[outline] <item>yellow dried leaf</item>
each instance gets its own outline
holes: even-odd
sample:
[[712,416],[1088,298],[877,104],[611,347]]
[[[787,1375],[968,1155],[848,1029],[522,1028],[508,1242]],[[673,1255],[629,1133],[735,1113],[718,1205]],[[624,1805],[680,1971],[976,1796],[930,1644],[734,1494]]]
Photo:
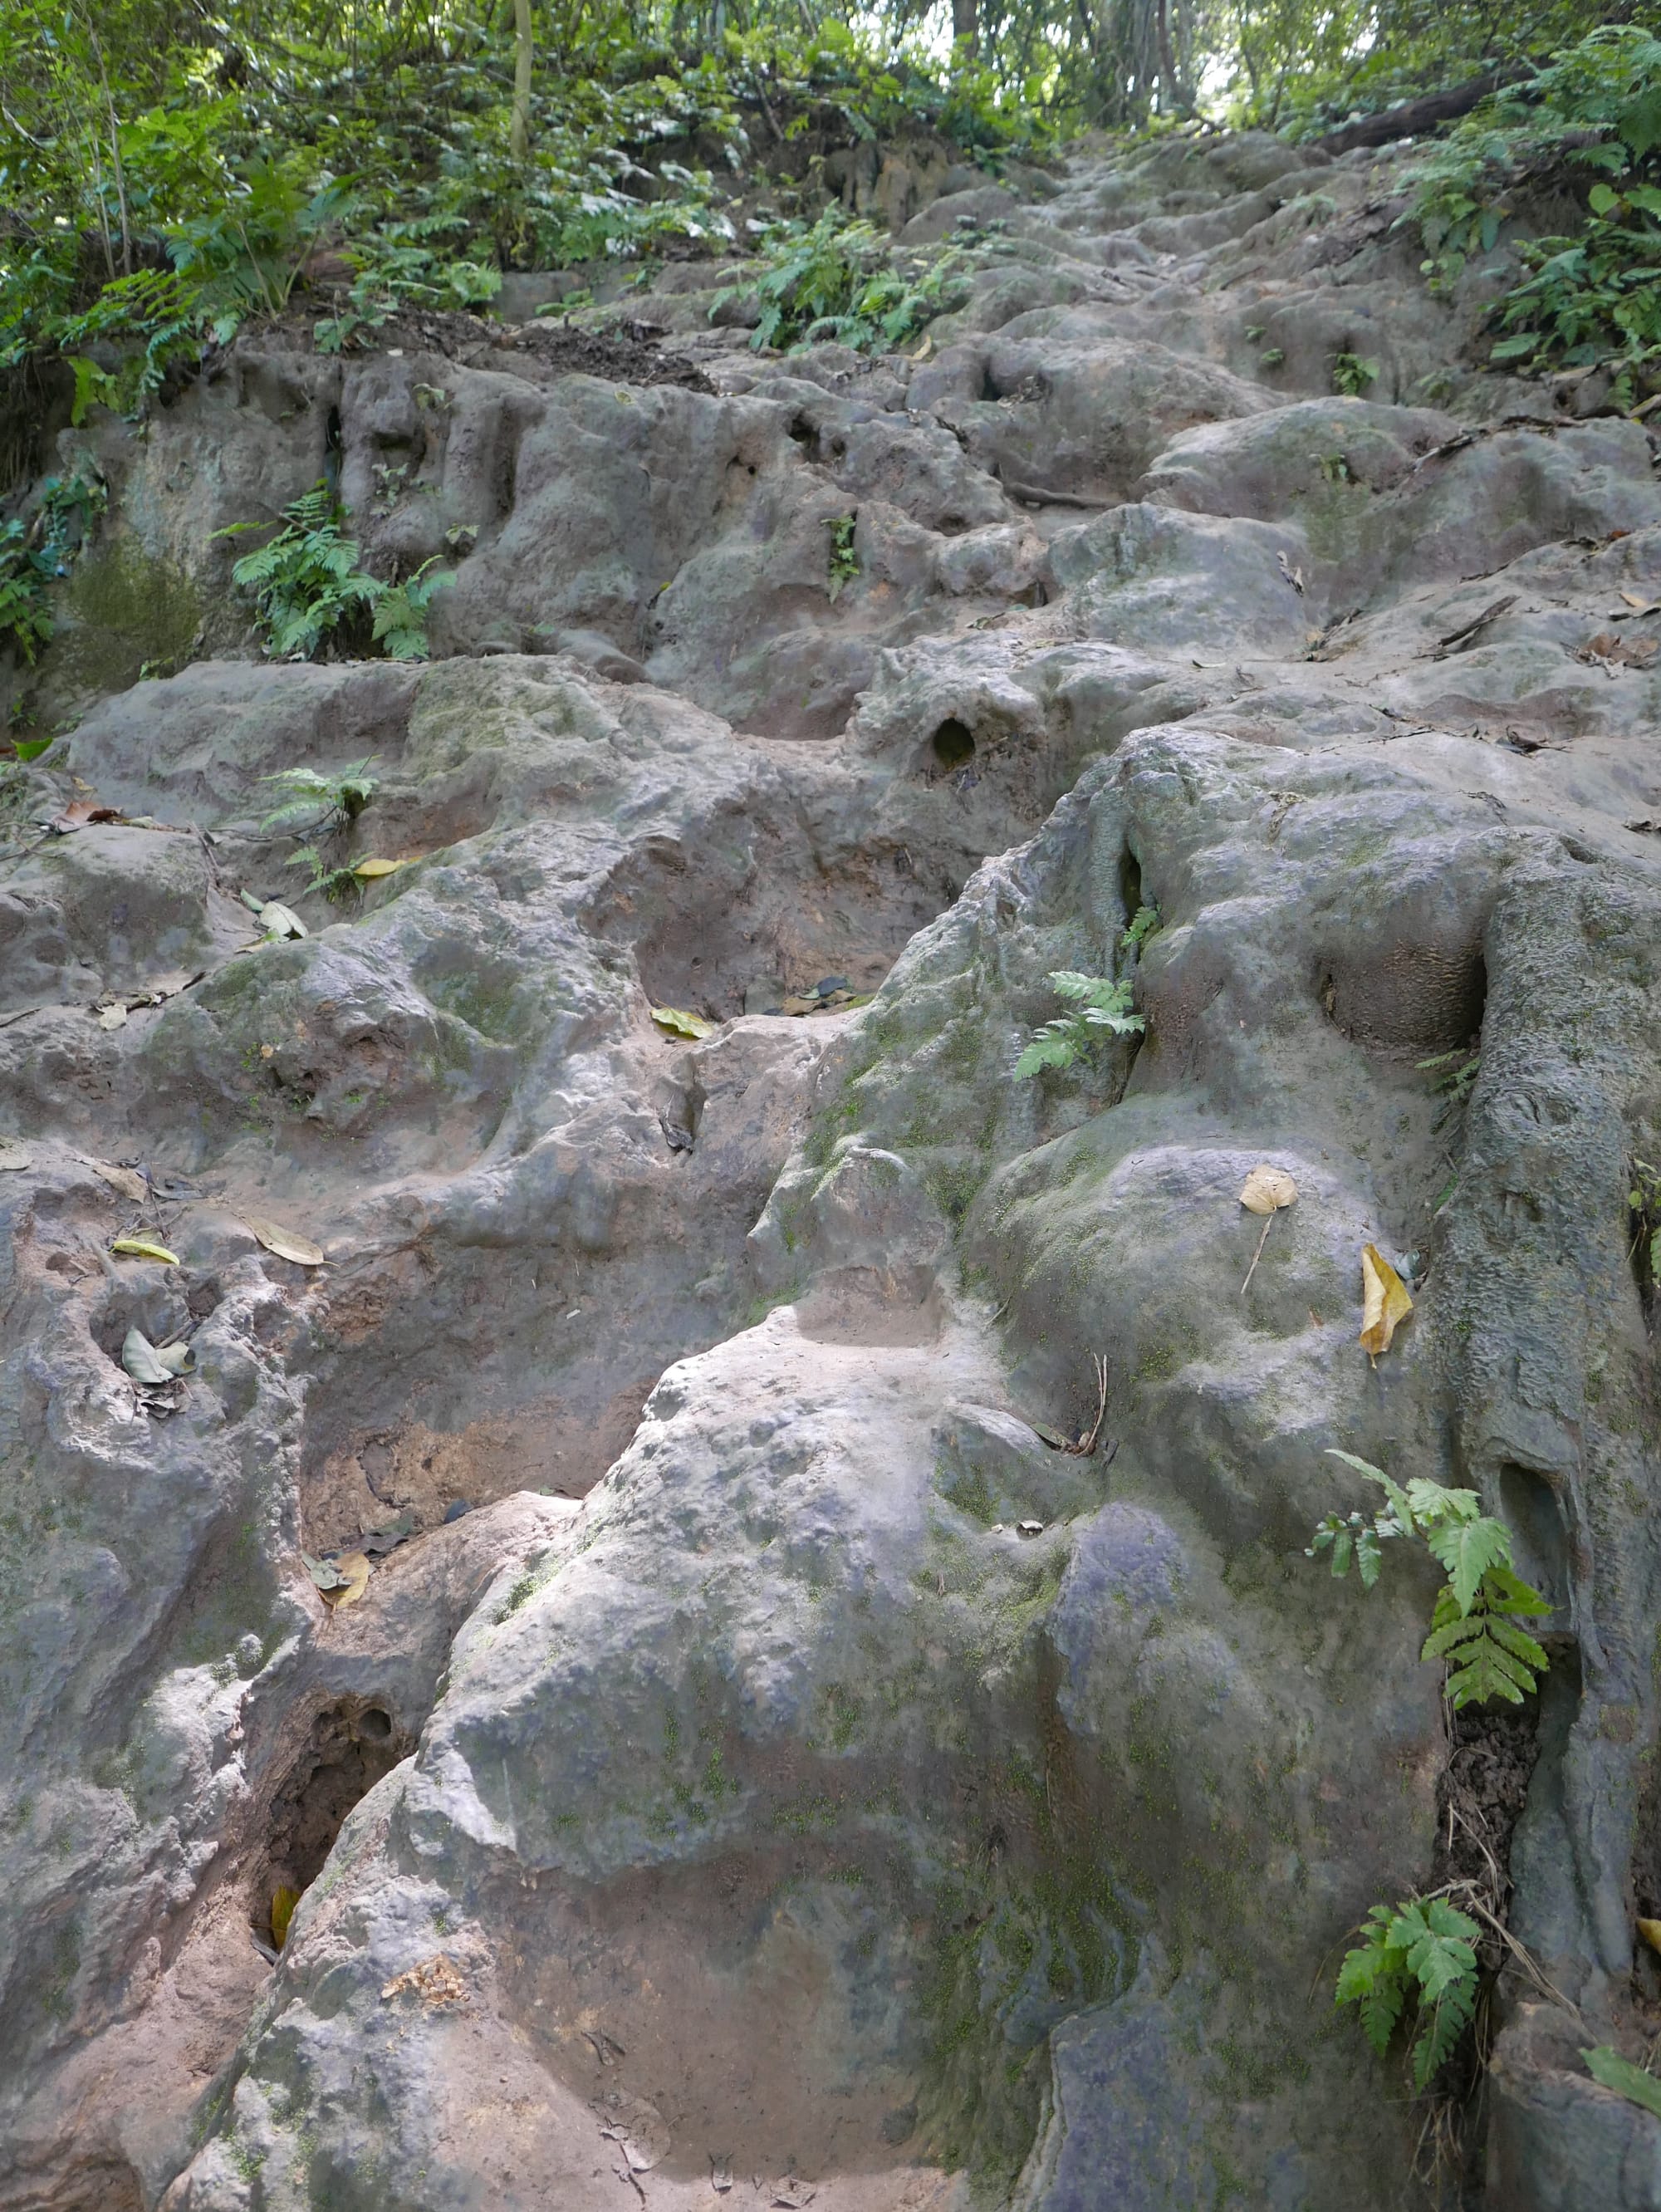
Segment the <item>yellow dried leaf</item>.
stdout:
[[1661,1953],[1661,1921],[1640,1917],[1635,1923],[1641,1937],[1655,1952]]
[[355,1602],[364,1595],[370,1577],[372,1564],[361,1551],[340,1554],[333,1563],[344,1579],[337,1587],[322,1594],[325,1603],[336,1608]]
[[300,1891],[291,1887],[283,1886],[277,1888],[272,1897],[270,1915],[270,1924],[273,1944],[279,1951],[283,1948],[292,1917],[300,1899]]
[[354,875],[361,880],[373,880],[389,876],[408,864],[408,857],[395,859],[371,856],[360,861],[353,870]]
[[1282,1170],[1264,1164],[1253,1169],[1247,1176],[1240,1194],[1240,1203],[1253,1214],[1268,1215],[1294,1202],[1299,1194],[1294,1177]]
[[112,1254],[149,1258],[167,1265],[177,1266],[181,1264],[177,1255],[165,1246],[142,1239],[123,1237],[113,1241],[110,1249]]
[[321,1248],[308,1239],[261,1216],[245,1212],[241,1218],[260,1244],[277,1255],[303,1266],[318,1266],[324,1263],[326,1255]]
[[694,1041],[705,1038],[714,1033],[716,1024],[688,1011],[677,1008],[653,1006],[651,1011],[653,1022],[667,1034]]
[[1413,1303],[1398,1274],[1373,1243],[1363,1247],[1362,1263],[1364,1310],[1360,1341],[1373,1358],[1389,1348],[1397,1328],[1413,1311]]

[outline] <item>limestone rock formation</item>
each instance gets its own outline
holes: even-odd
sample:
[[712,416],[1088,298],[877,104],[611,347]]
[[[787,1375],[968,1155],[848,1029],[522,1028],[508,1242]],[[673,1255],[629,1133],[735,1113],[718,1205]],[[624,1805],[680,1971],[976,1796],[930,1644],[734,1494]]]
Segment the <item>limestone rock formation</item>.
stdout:
[[[1609,650],[1661,592],[1656,434],[1455,365],[1481,299],[1431,300],[1378,209],[1395,159],[1243,137],[1079,157],[1042,194],[974,185],[890,210],[917,235],[961,237],[975,281],[923,359],[757,355],[678,274],[641,308],[673,335],[609,376],[573,369],[544,327],[334,362],[270,336],[239,341],[149,431],[87,431],[113,488],[106,546],[194,625],[173,675],[112,674],[88,620],[47,675],[74,732],[17,782],[0,894],[0,1423],[5,1481],[0,1669],[0,2204],[18,2212],[532,2212],[814,2203],[823,2212],[1170,2212],[1229,2201],[1291,2212],[1426,2207],[1416,2110],[1329,1996],[1335,1956],[1368,1905],[1458,1870],[1448,1773],[1482,1737],[1417,1658],[1435,1576],[1402,1557],[1365,1597],[1303,1555],[1322,1514],[1373,1504],[1328,1447],[1477,1489],[1552,1606],[1543,1697],[1505,1738],[1515,1787],[1484,1798],[1513,1931],[1549,1986],[1507,1984],[1468,2198],[1504,2212],[1634,2212],[1661,2203],[1656,2124],[1586,2076],[1579,2049],[1652,2027],[1661,1978],[1634,1950],[1634,1912],[1658,1910],[1654,1288],[1628,1204],[1632,1158],[1661,1160],[1661,672]],[[327,474],[367,546],[409,562],[460,548],[427,665],[262,663],[215,532],[276,511]],[[294,893],[263,777],[372,762],[349,854],[401,861],[346,909]],[[1134,978],[1145,1030],[1058,1074],[1012,1076],[1064,969],[1106,976],[1150,907]],[[1364,1244],[1401,1269],[1416,1310],[1376,1363],[1358,1344]],[[330,1608],[306,1569],[403,1517],[358,1601]],[[130,1329],[192,1349],[181,1383],[146,1392],[119,1364]],[[1297,1183],[1241,1291],[1263,1226],[1237,1197],[1264,1161]],[[242,893],[294,906],[308,933],[261,944]],[[1337,353],[1376,363],[1368,399],[1333,396]],[[858,574],[832,589],[834,530],[850,519]],[[269,1222],[323,1248],[318,1266],[272,1250]],[[278,1888],[302,1893],[279,1954],[270,1914]],[[51,832],[77,799],[124,817]]]

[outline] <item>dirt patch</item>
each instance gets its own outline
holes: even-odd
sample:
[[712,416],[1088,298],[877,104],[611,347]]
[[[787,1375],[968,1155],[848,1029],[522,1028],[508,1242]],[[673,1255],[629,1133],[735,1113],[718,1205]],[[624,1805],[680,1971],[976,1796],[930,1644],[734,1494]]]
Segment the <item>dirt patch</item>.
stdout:
[[526,1488],[573,1498],[583,1496],[624,1450],[638,1426],[642,1406],[658,1377],[656,1370],[631,1380],[614,1393],[597,1414],[548,1397],[514,1414],[486,1418],[450,1434],[420,1425],[369,1432],[330,1455],[302,1486],[302,1528],[308,1550],[346,1547],[400,1510],[414,1510],[419,1532],[437,1528],[457,1504],[476,1508]]
[[1433,1890],[1449,1881],[1469,1881],[1480,1887],[1492,1909],[1503,1918],[1511,1892],[1509,1858],[1512,1838],[1525,1802],[1529,1782],[1539,1751],[1537,1702],[1518,1708],[1469,1707],[1452,1715],[1449,1754],[1438,1784],[1436,1854],[1430,1886]]

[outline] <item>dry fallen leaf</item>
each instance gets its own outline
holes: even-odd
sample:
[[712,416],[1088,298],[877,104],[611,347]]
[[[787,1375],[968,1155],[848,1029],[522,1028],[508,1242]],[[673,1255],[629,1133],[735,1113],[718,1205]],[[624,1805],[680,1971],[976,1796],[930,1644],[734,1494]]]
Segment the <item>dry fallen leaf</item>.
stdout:
[[29,1148],[13,1139],[0,1137],[0,1171],[16,1171],[27,1169],[33,1163],[33,1155]]
[[347,1578],[334,1560],[317,1558],[301,1550],[300,1556],[313,1585],[320,1591],[335,1590],[343,1586]]
[[130,1237],[122,1237],[113,1241],[110,1249],[112,1254],[152,1259],[167,1265],[178,1266],[181,1264],[177,1255],[167,1247],[148,1240]]
[[303,1266],[324,1265],[326,1255],[322,1249],[309,1239],[262,1216],[244,1212],[241,1218],[260,1244],[278,1256]]
[[1661,1920],[1642,1917],[1639,1917],[1636,1923],[1637,1929],[1645,1942],[1655,1951],[1661,1954]]
[[128,1019],[128,1011],[124,1003],[118,1001],[98,1012],[96,1018],[100,1027],[106,1030],[113,1030],[125,1025]]
[[354,875],[361,880],[373,880],[387,877],[409,864],[408,858],[391,859],[374,856],[369,856],[360,861],[353,869]]
[[1240,1203],[1256,1215],[1272,1215],[1276,1211],[1294,1202],[1299,1194],[1294,1177],[1282,1170],[1264,1164],[1249,1171],[1240,1194]]
[[694,1041],[700,1040],[714,1034],[716,1024],[687,1010],[676,1008],[654,1006],[651,1010],[652,1021],[666,1034]]
[[149,1188],[144,1177],[135,1170],[106,1162],[92,1156],[76,1154],[78,1163],[88,1168],[118,1194],[136,1203],[144,1203],[149,1196]]
[[372,1570],[369,1559],[361,1551],[343,1553],[334,1563],[342,1578],[341,1583],[324,1594],[325,1602],[340,1608],[355,1602],[362,1597],[367,1587]]
[[130,1328],[123,1343],[120,1363],[126,1373],[136,1382],[147,1387],[161,1387],[173,1380],[173,1371],[160,1358],[155,1347],[137,1328]]
[[1263,1230],[1241,1287],[1242,1297],[1248,1288],[1267,1241],[1268,1235],[1277,1211],[1295,1202],[1299,1193],[1294,1180],[1288,1172],[1264,1163],[1249,1172],[1240,1194],[1240,1203],[1249,1211],[1264,1218]]
[[1398,1274],[1373,1244],[1368,1243],[1362,1249],[1364,1310],[1360,1341],[1373,1358],[1389,1349],[1396,1328],[1413,1311],[1413,1303]]
[[280,1951],[283,1949],[294,1911],[300,1900],[300,1892],[290,1886],[278,1887],[272,1898],[270,1916],[270,1932],[274,1945]]
[[446,1954],[439,1954],[421,1961],[384,1985],[379,1995],[384,2002],[407,1993],[419,1996],[428,2007],[465,2001],[466,1988],[458,1969]]

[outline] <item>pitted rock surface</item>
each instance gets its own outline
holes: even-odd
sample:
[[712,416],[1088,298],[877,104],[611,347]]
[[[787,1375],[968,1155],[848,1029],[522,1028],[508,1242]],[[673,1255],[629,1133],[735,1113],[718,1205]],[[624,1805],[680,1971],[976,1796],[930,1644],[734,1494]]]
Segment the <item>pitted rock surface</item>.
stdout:
[[[1512,1926],[1564,2002],[1505,2000],[1471,2203],[1500,2212],[1634,2212],[1661,2204],[1652,2122],[1589,2081],[1579,2049],[1653,2026],[1661,1980],[1634,1954],[1633,1911],[1658,1903],[1654,1291],[1632,1245],[1630,1161],[1661,1159],[1661,842],[1660,674],[1589,648],[1661,592],[1655,435],[1464,365],[1488,281],[1433,300],[1392,222],[1398,160],[1237,137],[1090,155],[1020,191],[951,172],[894,198],[907,237],[961,241],[973,292],[915,358],[765,355],[708,315],[722,271],[669,270],[638,311],[664,337],[573,349],[538,327],[330,362],[280,335],[240,340],[149,428],[83,431],[113,488],[104,559],[150,576],[201,657],[133,684],[135,646],[82,616],[47,677],[74,734],[36,767],[0,878],[0,1128],[28,1158],[0,1175],[5,1548],[0,1557],[0,2204],[12,2212],[516,2212],[812,2202],[823,2212],[1174,2212],[1231,2200],[1288,2212],[1423,2208],[1415,2114],[1328,1996],[1333,1958],[1369,1905],[1428,1879],[1446,1741],[1434,1672],[1417,1660],[1434,1577],[1404,1560],[1364,1601],[1303,1557],[1321,1514],[1371,1504],[1329,1446],[1478,1489],[1554,1606],[1534,1765],[1509,1852]],[[409,563],[458,549],[427,665],[262,664],[214,532],[277,511],[322,476],[337,480],[366,547]],[[261,778],[373,758],[352,852],[406,861],[347,911],[294,894]],[[1105,975],[1141,906],[1159,909],[1136,971],[1146,1036],[1064,1077],[1012,1079],[1059,968]],[[1357,1343],[1364,1243],[1409,1277],[1415,1313],[1376,1364]],[[129,1328],[194,1348],[176,1411],[148,1410],[118,1362]],[[330,1613],[305,1568],[408,1513],[361,1601]],[[1241,1291],[1261,1225],[1237,1194],[1264,1160],[1298,1183]],[[245,890],[296,905],[310,933],[252,949]],[[86,795],[129,817],[51,838],[31,826]],[[1419,1063],[1468,1047],[1481,1060],[1463,1101]],[[317,1240],[320,1268],[275,1255],[251,1216]],[[1332,396],[1339,353],[1377,364],[1367,399]],[[267,1941],[276,1886],[304,1890],[280,1957]],[[851,518],[858,574],[831,589],[832,530]],[[147,1166],[142,1207],[89,1163]],[[699,1041],[666,1035],[653,1007],[701,1015]],[[109,1256],[135,1231],[179,1262]]]

